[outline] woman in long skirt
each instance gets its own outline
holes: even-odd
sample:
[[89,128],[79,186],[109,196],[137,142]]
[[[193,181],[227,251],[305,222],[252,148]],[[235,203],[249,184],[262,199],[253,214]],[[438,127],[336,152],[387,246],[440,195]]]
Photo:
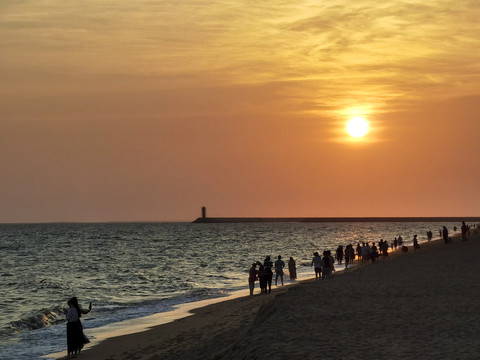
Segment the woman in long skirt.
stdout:
[[79,354],[84,345],[89,342],[88,338],[84,335],[83,331],[83,327],[80,318],[82,313],[86,314],[90,312],[92,307],[91,302],[88,310],[84,310],[79,306],[77,298],[73,296],[68,302],[69,308],[66,316],[67,324],[67,348],[68,356],[73,356]]

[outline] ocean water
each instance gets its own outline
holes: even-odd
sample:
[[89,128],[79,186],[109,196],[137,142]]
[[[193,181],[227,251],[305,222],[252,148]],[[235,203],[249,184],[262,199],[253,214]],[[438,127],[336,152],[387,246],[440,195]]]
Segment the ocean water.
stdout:
[[281,254],[286,263],[291,255],[297,261],[299,279],[314,276],[310,265],[313,251],[334,250],[340,245],[355,244],[359,242],[378,242],[381,238],[390,242],[400,234],[409,245],[415,233],[421,241],[426,241],[426,234],[430,229],[436,238],[445,224],[451,232],[460,223],[351,223],[264,223],[230,224],[155,223],[43,224],[0,224],[0,359],[32,360],[48,354],[66,351],[66,331],[64,310],[70,297],[77,296],[84,307],[93,302],[93,312],[82,317],[86,335],[88,330],[129,319],[133,319],[172,310],[175,305],[223,296],[237,290],[247,288],[248,269],[253,261],[261,261],[269,254],[274,259]]

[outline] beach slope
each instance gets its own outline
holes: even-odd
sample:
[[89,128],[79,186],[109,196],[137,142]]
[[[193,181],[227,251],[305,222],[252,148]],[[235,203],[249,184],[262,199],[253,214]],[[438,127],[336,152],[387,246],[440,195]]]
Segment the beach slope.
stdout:
[[478,359],[480,355],[480,283],[478,277],[480,273],[480,238],[472,234],[467,242],[455,237],[453,243],[446,245],[440,240],[422,244],[420,250],[415,252],[410,248],[408,253],[397,253],[375,263],[337,274],[325,281],[306,281],[294,286],[280,288],[270,295],[258,295],[226,301],[195,310],[195,315],[153,328],[145,332],[108,339],[83,353],[80,357],[86,360],[127,359],[261,359],[265,358],[290,359]]

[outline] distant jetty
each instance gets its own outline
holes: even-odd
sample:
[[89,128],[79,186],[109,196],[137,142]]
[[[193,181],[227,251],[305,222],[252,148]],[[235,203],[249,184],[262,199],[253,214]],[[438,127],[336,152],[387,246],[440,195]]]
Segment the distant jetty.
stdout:
[[302,217],[264,217],[204,217],[203,216],[196,219],[193,223],[203,223],[207,224],[220,223],[317,223],[340,222],[436,222],[440,223],[453,222],[480,222],[480,217]]
[[480,217],[207,217],[207,210],[204,205],[201,209],[201,216],[192,222],[195,223],[313,223],[344,222],[437,222],[441,223],[452,222],[480,222]]

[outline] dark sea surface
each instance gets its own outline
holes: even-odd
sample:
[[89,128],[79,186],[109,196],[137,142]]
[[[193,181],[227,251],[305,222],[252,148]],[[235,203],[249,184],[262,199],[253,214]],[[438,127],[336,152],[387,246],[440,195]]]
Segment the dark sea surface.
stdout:
[[37,359],[41,356],[66,350],[66,331],[64,310],[70,297],[77,296],[84,307],[93,302],[93,312],[82,317],[86,335],[88,330],[129,319],[133,319],[172,310],[175,305],[217,297],[222,297],[234,291],[247,288],[248,269],[253,261],[261,261],[269,254],[274,259],[281,254],[286,263],[291,255],[296,260],[300,279],[314,276],[310,266],[313,251],[334,250],[339,246],[361,242],[377,242],[382,239],[390,242],[400,234],[409,246],[415,233],[421,241],[426,241],[426,234],[430,229],[439,238],[439,231],[445,224],[453,234],[453,226],[460,227],[460,223],[382,222],[378,223],[352,222],[347,223],[253,223],[231,224],[153,223],[140,223],[0,224],[0,359]]

